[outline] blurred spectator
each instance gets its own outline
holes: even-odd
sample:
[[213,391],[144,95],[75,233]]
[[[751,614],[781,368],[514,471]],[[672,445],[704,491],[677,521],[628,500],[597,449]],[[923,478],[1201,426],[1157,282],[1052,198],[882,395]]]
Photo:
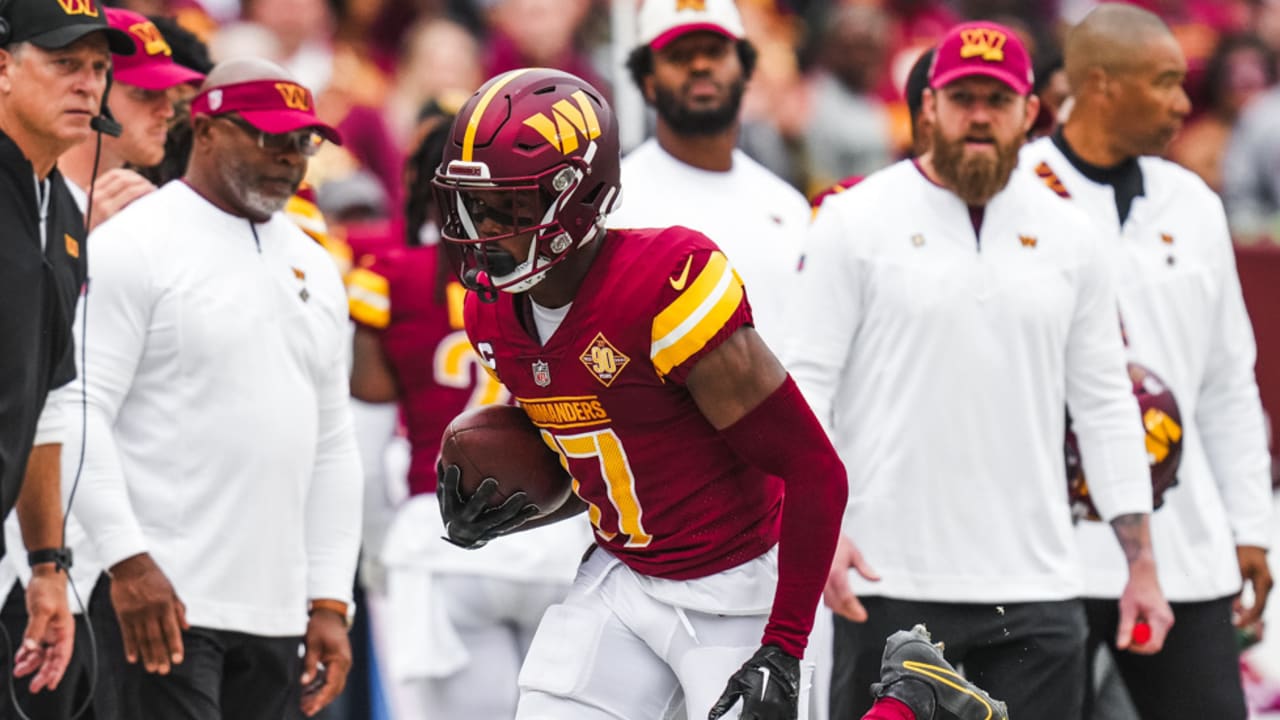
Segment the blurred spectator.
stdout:
[[686,226],[705,234],[717,243],[751,290],[754,325],[766,342],[777,347],[787,326],[784,304],[789,295],[809,214],[805,198],[736,147],[742,96],[758,59],[733,0],[709,0],[702,6],[677,0],[647,0],[638,16],[640,40],[627,59],[632,79],[658,115],[657,135],[634,149],[622,162],[622,183],[626,189],[623,205],[608,218],[610,228]]
[[[264,58],[279,62],[302,85],[310,88],[318,96],[327,88],[333,76],[333,48],[332,39],[335,28],[334,18],[327,0],[243,0],[243,16],[245,20],[268,29],[279,43],[279,55]],[[218,57],[219,62],[227,58]]]
[[802,188],[808,184],[800,146],[808,114],[804,85],[799,70],[796,47],[800,40],[794,18],[773,0],[737,0],[746,36],[756,48],[756,64],[742,101],[737,144],[745,153],[796,188]]
[[881,100],[873,94],[883,71],[890,30],[889,19],[881,10],[873,7],[850,5],[839,9],[833,14],[822,42],[820,61],[825,71],[814,80],[811,112],[805,135],[808,153],[810,190],[825,187],[840,178],[852,175],[866,175],[889,164],[892,159],[890,118]]
[[1238,241],[1253,242],[1270,235],[1274,239],[1280,237],[1280,165],[1280,128],[1275,121],[1280,115],[1280,86],[1273,86],[1270,90],[1258,96],[1242,114],[1229,142],[1223,165],[1223,193],[1233,233]]
[[447,19],[433,18],[415,24],[407,33],[392,87],[384,105],[384,117],[397,146],[409,149],[419,109],[432,98],[440,98],[449,93],[471,94],[483,81],[479,45],[475,37],[463,26]]
[[1035,83],[1033,91],[1041,100],[1039,114],[1029,133],[1029,139],[1033,139],[1051,134],[1062,120],[1061,116],[1070,94],[1070,88],[1061,54],[1056,54],[1043,61],[1035,71]]
[[1275,55],[1254,35],[1234,35],[1224,38],[1209,61],[1206,70],[1206,111],[1188,124],[1169,149],[1170,158],[1195,172],[1215,191],[1222,192],[1224,184],[1222,168],[1223,158],[1235,124],[1245,106],[1276,81]]
[[601,90],[608,87],[591,64],[581,48],[575,45],[576,32],[583,23],[591,6],[590,0],[496,0],[488,16],[492,31],[487,40],[487,56],[485,60],[485,75],[491,77],[510,70],[531,66],[555,68],[574,74]]
[[1249,25],[1253,30],[1273,52],[1280,52],[1280,0],[1257,0]]
[[[934,46],[951,27],[961,21],[961,17],[950,9],[940,0],[882,0],[882,5],[890,14],[894,21],[895,30],[889,51],[888,73],[881,79],[879,90],[881,98],[890,101],[901,101],[906,78],[919,55],[926,49]],[[856,0],[843,0],[848,5]]]

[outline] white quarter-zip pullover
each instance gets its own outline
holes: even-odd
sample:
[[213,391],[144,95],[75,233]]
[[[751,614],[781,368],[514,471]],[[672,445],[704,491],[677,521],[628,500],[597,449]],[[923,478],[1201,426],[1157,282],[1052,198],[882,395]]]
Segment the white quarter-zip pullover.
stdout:
[[149,552],[174,585],[192,625],[266,636],[301,635],[305,630],[308,598],[350,599],[360,534],[361,476],[350,416],[346,365],[347,305],[341,280],[329,256],[280,212],[261,225],[223,212],[178,180],[134,202],[95,231],[85,370],[89,418],[84,474],[85,500],[75,508],[107,567],[140,552]]
[[[1270,545],[1271,488],[1265,424],[1254,373],[1256,345],[1239,284],[1231,240],[1221,201],[1197,176],[1182,167],[1157,158],[1139,158],[1144,193],[1134,199],[1127,221],[1121,226],[1112,185],[1092,181],[1080,172],[1048,137],[1023,148],[1019,169],[1046,183],[1058,183],[1071,202],[1087,213],[1104,233],[1103,252],[1114,274],[1130,359],[1151,369],[1167,383],[1178,403],[1183,425],[1183,449],[1177,485],[1164,494],[1164,505],[1152,515],[1152,539],[1161,586],[1170,601],[1204,601],[1237,593],[1241,584],[1235,545]],[[1089,597],[1119,597],[1127,576],[1124,558],[1108,526],[1083,521],[1077,528]]]
[[1078,596],[1081,582],[1063,471],[1064,403],[1070,406],[1098,507],[1106,517],[1150,511],[1151,495],[1136,404],[1129,387],[1110,277],[1100,254],[1095,230],[1081,212],[1019,173],[988,205],[977,233],[966,205],[953,193],[931,182],[913,162],[903,161],[826,200],[809,234],[784,362],[827,427],[850,475],[850,498],[843,529],[884,579],[873,583],[849,574],[856,593],[922,601],[975,602],[1050,601]]

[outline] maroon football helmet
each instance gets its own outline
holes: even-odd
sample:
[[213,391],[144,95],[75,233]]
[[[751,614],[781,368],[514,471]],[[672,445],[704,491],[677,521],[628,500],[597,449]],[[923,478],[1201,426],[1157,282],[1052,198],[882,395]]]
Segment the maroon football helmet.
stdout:
[[[433,183],[444,224],[441,234],[454,250],[455,269],[462,283],[491,301],[499,290],[522,293],[540,282],[549,270],[575,250],[603,234],[604,218],[620,201],[620,147],[614,114],[600,92],[584,81],[568,73],[544,68],[526,68],[497,75],[482,86],[459,111]],[[515,237],[528,246],[526,257],[521,262],[498,243]]]
[[[1182,449],[1183,427],[1177,403],[1169,387],[1150,370],[1136,363],[1129,363],[1128,368],[1133,390],[1139,404],[1151,474],[1154,509],[1162,506],[1164,493],[1176,484]],[[1101,520],[1093,503],[1085,477],[1077,440],[1068,418],[1065,446],[1066,472],[1070,502],[1074,519]]]

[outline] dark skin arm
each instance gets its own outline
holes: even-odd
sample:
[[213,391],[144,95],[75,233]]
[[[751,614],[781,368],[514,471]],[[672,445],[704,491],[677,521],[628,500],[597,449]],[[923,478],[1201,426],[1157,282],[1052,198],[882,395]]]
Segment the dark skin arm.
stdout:
[[167,675],[172,665],[181,663],[185,654],[181,632],[190,627],[185,618],[185,607],[167,577],[147,552],[143,552],[125,559],[110,568],[108,572],[111,579],[110,594],[120,627],[126,660],[132,664],[141,660],[147,672]]
[[323,683],[303,693],[300,703],[300,708],[305,716],[312,717],[335,699],[343,689],[352,664],[352,652],[344,617],[330,609],[316,609],[311,613],[305,636],[305,651],[301,681],[305,688],[316,679],[319,665],[323,664],[325,671]]
[[1255,546],[1239,545],[1237,549],[1238,561],[1243,581],[1253,587],[1254,605],[1244,608],[1242,598],[1238,595],[1235,601],[1236,616],[1236,627],[1246,628],[1260,623],[1273,582],[1267,561],[1267,549]]
[[734,424],[776,391],[786,379],[786,371],[753,328],[744,326],[735,331],[729,338],[699,360],[688,376],[686,386],[703,415],[718,431]]
[[397,402],[400,396],[400,390],[396,376],[383,348],[379,334],[375,331],[363,326],[357,326],[353,341],[353,365],[350,384],[352,396],[361,401],[372,403],[384,403]]

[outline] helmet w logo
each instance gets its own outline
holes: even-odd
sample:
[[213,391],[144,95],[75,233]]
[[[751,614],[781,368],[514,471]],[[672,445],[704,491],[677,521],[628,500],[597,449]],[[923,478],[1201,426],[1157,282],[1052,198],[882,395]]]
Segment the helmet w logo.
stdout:
[[98,17],[100,12],[92,0],[58,0],[58,4],[66,15],[82,15],[88,17]]
[[156,26],[149,22],[137,23],[129,27],[129,32],[143,42],[146,55],[155,56],[159,55],[172,56],[172,50]]
[[293,83],[276,83],[275,88],[280,94],[286,106],[292,110],[306,111],[310,110],[310,100],[309,93],[305,88]]
[[578,149],[579,145],[578,135],[582,135],[588,143],[602,134],[598,119],[590,100],[582,90],[577,90],[567,99],[563,99],[555,103],[551,109],[551,118],[545,113],[540,112],[525,120],[524,124],[535,130],[552,145],[565,155],[569,155]]
[[980,57],[987,62],[1002,62],[1005,57],[1003,49],[1007,41],[1006,34],[998,30],[987,28],[972,28],[961,31],[962,46],[960,52],[962,60],[974,57]]

